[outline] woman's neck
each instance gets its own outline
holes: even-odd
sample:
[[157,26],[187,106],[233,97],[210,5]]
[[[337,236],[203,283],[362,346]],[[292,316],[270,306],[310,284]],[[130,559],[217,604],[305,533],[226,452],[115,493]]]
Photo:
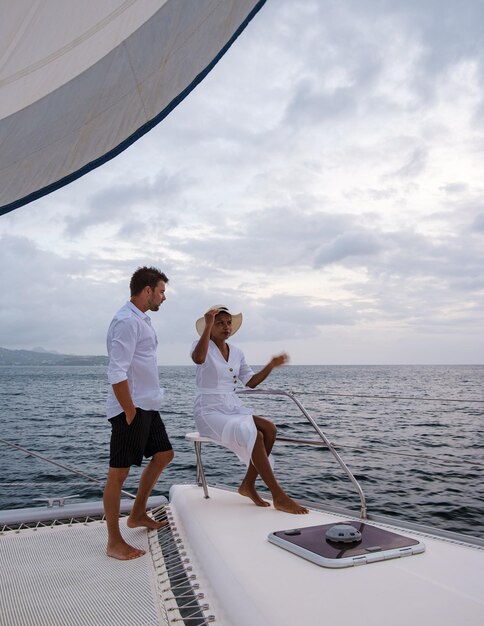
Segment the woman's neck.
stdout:
[[228,360],[229,354],[229,347],[225,340],[226,339],[217,339],[211,338],[211,339],[215,344],[221,353],[225,360]]

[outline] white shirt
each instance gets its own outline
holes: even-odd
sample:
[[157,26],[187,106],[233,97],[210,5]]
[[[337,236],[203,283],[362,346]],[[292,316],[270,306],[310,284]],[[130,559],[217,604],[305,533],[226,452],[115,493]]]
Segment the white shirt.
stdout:
[[130,302],[127,302],[115,315],[109,327],[107,337],[107,347],[109,359],[107,374],[109,386],[106,411],[108,419],[124,411],[113,393],[112,385],[127,380],[134,406],[146,410],[159,410],[163,395],[163,390],[160,386],[156,354],[158,342],[156,334],[151,325],[151,318]]
[[[211,392],[226,393],[235,392],[237,388],[237,381],[239,380],[245,385],[255,373],[246,362],[243,352],[238,348],[231,344],[227,344],[229,348],[229,354],[228,361],[225,360],[220,351],[214,342],[210,340],[204,364],[197,365],[196,374],[197,393],[207,393]],[[191,351],[192,355],[198,341],[192,343]]]

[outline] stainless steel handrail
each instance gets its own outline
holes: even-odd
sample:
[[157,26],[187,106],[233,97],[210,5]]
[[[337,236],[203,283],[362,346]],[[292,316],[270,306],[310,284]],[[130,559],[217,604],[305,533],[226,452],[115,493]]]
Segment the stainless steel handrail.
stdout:
[[[4,444],[12,448],[25,453],[29,456],[33,456],[53,465],[85,478],[100,485],[103,485],[105,481],[102,481],[89,475],[84,472],[52,460],[31,450],[27,449],[2,438],[0,438],[0,443]],[[121,489],[121,493],[135,500],[136,496],[129,492]],[[54,499],[59,500],[59,497]]]
[[360,515],[361,519],[367,519],[367,509],[365,496],[363,490],[351,471],[347,466],[332,444],[318,425],[299,400],[295,396],[294,392],[288,392],[283,390],[271,389],[264,390],[254,389],[247,390],[245,389],[237,392],[238,395],[275,395],[287,397],[293,401],[312,426],[350,480],[356,489],[360,499]]

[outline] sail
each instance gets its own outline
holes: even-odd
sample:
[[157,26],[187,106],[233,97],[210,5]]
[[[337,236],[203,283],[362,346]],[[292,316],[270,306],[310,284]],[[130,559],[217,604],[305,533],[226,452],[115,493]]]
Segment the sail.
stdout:
[[0,0],[0,214],[6,213],[69,183],[120,153],[169,114],[208,73],[262,6],[266,0],[85,0]]

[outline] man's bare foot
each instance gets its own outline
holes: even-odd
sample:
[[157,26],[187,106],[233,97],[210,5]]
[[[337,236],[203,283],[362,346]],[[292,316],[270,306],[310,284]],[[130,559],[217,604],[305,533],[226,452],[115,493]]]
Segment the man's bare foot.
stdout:
[[149,529],[156,530],[160,529],[168,524],[167,520],[156,521],[150,517],[146,514],[142,516],[138,517],[132,517],[132,515],[129,516],[126,523],[129,528],[145,527]]
[[108,545],[106,550],[106,554],[111,557],[120,560],[130,560],[138,558],[145,555],[145,551],[136,548],[130,545],[123,541],[122,541],[112,545]]
[[281,511],[287,512],[293,514],[306,514],[309,512],[307,508],[299,504],[293,500],[285,494],[284,495],[273,499],[274,508]]
[[254,486],[251,487],[242,483],[239,488],[238,491],[239,494],[248,497],[258,506],[265,507],[269,507],[270,503],[262,499],[257,492]]

